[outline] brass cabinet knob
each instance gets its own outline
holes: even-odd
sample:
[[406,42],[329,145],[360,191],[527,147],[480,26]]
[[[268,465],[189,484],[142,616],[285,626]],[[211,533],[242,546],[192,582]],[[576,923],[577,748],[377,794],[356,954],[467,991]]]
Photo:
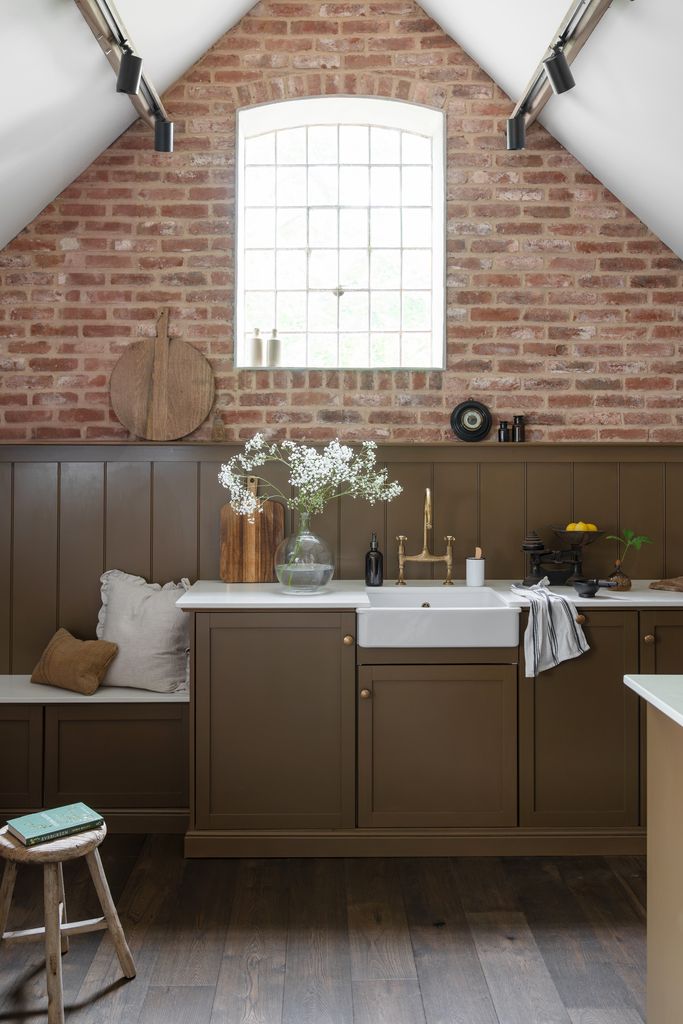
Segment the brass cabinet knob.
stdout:
[[643,642],[647,645],[653,645],[655,642],[655,636],[651,634],[648,634],[643,637]]
[[354,644],[354,638],[351,634],[346,634],[343,638],[343,644],[347,646],[350,646]]
[[583,625],[586,621],[586,616],[583,614],[578,614],[575,620],[579,625]]
[[368,689],[363,689],[360,691],[360,695],[361,699],[368,700],[371,696],[371,691]]

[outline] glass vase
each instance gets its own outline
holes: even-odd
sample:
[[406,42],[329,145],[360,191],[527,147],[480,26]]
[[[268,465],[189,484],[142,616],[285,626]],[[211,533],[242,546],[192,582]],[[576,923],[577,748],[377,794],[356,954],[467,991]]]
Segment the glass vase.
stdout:
[[275,569],[277,577],[284,591],[291,594],[310,594],[323,590],[333,577],[334,563],[332,552],[325,540],[310,531],[310,516],[306,513],[300,513],[297,530],[285,538],[278,546],[275,553]]
[[631,589],[632,583],[630,578],[622,569],[620,560],[616,560],[614,569],[607,578],[615,584],[612,589],[616,591],[627,591]]

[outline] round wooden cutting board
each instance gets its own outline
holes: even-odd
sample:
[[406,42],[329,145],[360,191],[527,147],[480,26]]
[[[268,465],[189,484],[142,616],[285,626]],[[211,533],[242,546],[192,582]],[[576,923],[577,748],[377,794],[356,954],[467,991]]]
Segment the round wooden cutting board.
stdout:
[[164,309],[159,317],[156,337],[133,342],[119,359],[112,372],[110,382],[110,397],[115,414],[124,427],[137,437],[157,441],[166,441],[181,438],[198,428],[208,416],[214,399],[214,379],[210,364],[198,350],[178,338],[168,339],[169,309]]

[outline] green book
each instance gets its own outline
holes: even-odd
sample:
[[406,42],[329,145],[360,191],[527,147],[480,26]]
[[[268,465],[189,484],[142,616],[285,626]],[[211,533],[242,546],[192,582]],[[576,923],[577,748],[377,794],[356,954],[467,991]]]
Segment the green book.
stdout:
[[26,846],[32,846],[99,827],[104,823],[101,815],[82,802],[63,806],[22,816],[7,821],[8,830]]

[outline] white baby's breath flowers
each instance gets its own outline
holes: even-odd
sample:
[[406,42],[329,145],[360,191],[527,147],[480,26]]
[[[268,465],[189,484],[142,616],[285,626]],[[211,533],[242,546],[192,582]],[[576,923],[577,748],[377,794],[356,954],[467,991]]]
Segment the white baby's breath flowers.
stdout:
[[[371,504],[381,501],[390,501],[401,493],[402,485],[388,480],[388,470],[376,468],[376,444],[372,441],[363,441],[357,451],[335,439],[321,450],[291,441],[268,442],[262,434],[258,433],[244,444],[244,449],[220,467],[219,482],[230,491],[230,503],[234,511],[251,519],[261,510],[264,501],[277,496],[288,507],[308,515],[322,512],[329,500],[346,495],[367,500]],[[270,481],[253,472],[269,462],[282,463],[289,471],[288,482],[293,490],[288,495]],[[257,476],[263,492],[256,496],[247,486],[247,476]]]

